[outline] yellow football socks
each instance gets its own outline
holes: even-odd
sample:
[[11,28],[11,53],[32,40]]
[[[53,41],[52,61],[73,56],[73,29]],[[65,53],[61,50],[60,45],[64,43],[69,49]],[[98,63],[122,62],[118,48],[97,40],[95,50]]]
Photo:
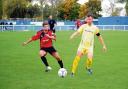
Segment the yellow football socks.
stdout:
[[76,69],[80,60],[80,57],[78,56],[76,56],[73,62],[72,69],[72,73],[75,73],[76,71]]
[[89,69],[91,68],[92,64],[92,59],[87,59],[86,64],[86,68]]

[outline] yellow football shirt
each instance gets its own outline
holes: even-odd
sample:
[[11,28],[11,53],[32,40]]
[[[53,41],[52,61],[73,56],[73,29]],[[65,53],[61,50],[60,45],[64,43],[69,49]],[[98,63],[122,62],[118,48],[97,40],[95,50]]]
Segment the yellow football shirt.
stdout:
[[81,41],[78,48],[78,51],[84,52],[86,49],[86,51],[90,51],[93,52],[94,40],[94,35],[98,33],[99,31],[98,27],[97,27],[94,25],[93,24],[89,26],[88,24],[85,24],[81,26],[77,31],[82,34]]

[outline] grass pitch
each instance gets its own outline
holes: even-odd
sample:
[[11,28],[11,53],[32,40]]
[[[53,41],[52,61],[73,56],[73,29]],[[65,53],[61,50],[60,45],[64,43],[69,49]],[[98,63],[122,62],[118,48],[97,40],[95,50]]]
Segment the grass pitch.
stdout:
[[68,75],[64,78],[59,78],[57,74],[59,67],[59,66],[55,59],[48,55],[47,56],[48,61],[53,70],[49,72],[48,73],[44,72],[45,67],[44,67],[38,54],[39,52],[39,41],[37,41],[33,42],[28,45],[23,47],[21,44],[30,37],[36,33],[37,32],[0,32],[0,89],[128,89],[128,32],[126,31],[102,31],[101,34],[102,34],[108,49],[107,53],[102,52],[102,47],[98,41],[97,37],[96,36],[95,43],[94,56],[93,69],[94,73],[90,76],[86,73],[85,66],[86,56],[83,56],[79,64],[77,72],[74,78],[70,77],[70,73],[72,62],[75,56],[80,40],[81,37],[75,38],[73,40],[69,40],[70,35],[74,32],[72,31],[60,31],[58,32],[57,33],[57,41],[53,43],[56,49],[57,49],[63,60],[65,68],[68,70]]

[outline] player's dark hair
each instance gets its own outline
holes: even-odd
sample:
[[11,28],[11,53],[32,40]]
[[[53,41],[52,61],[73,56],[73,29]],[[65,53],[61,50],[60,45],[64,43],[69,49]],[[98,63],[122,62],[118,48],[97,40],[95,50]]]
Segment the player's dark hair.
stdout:
[[88,14],[87,17],[93,17],[93,15],[92,14]]
[[49,21],[44,21],[42,25],[42,26],[47,25],[49,25],[48,22]]

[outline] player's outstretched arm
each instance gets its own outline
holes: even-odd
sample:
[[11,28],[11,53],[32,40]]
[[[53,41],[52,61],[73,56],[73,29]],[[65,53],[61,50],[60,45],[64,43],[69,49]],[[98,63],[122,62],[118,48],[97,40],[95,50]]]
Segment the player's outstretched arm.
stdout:
[[75,32],[70,36],[70,41],[72,39],[80,33],[77,31]]
[[32,38],[29,38],[27,41],[23,42],[22,46],[23,45],[24,46],[33,41]]
[[103,51],[107,51],[107,48],[101,35],[99,36],[98,37],[98,38],[103,47]]

